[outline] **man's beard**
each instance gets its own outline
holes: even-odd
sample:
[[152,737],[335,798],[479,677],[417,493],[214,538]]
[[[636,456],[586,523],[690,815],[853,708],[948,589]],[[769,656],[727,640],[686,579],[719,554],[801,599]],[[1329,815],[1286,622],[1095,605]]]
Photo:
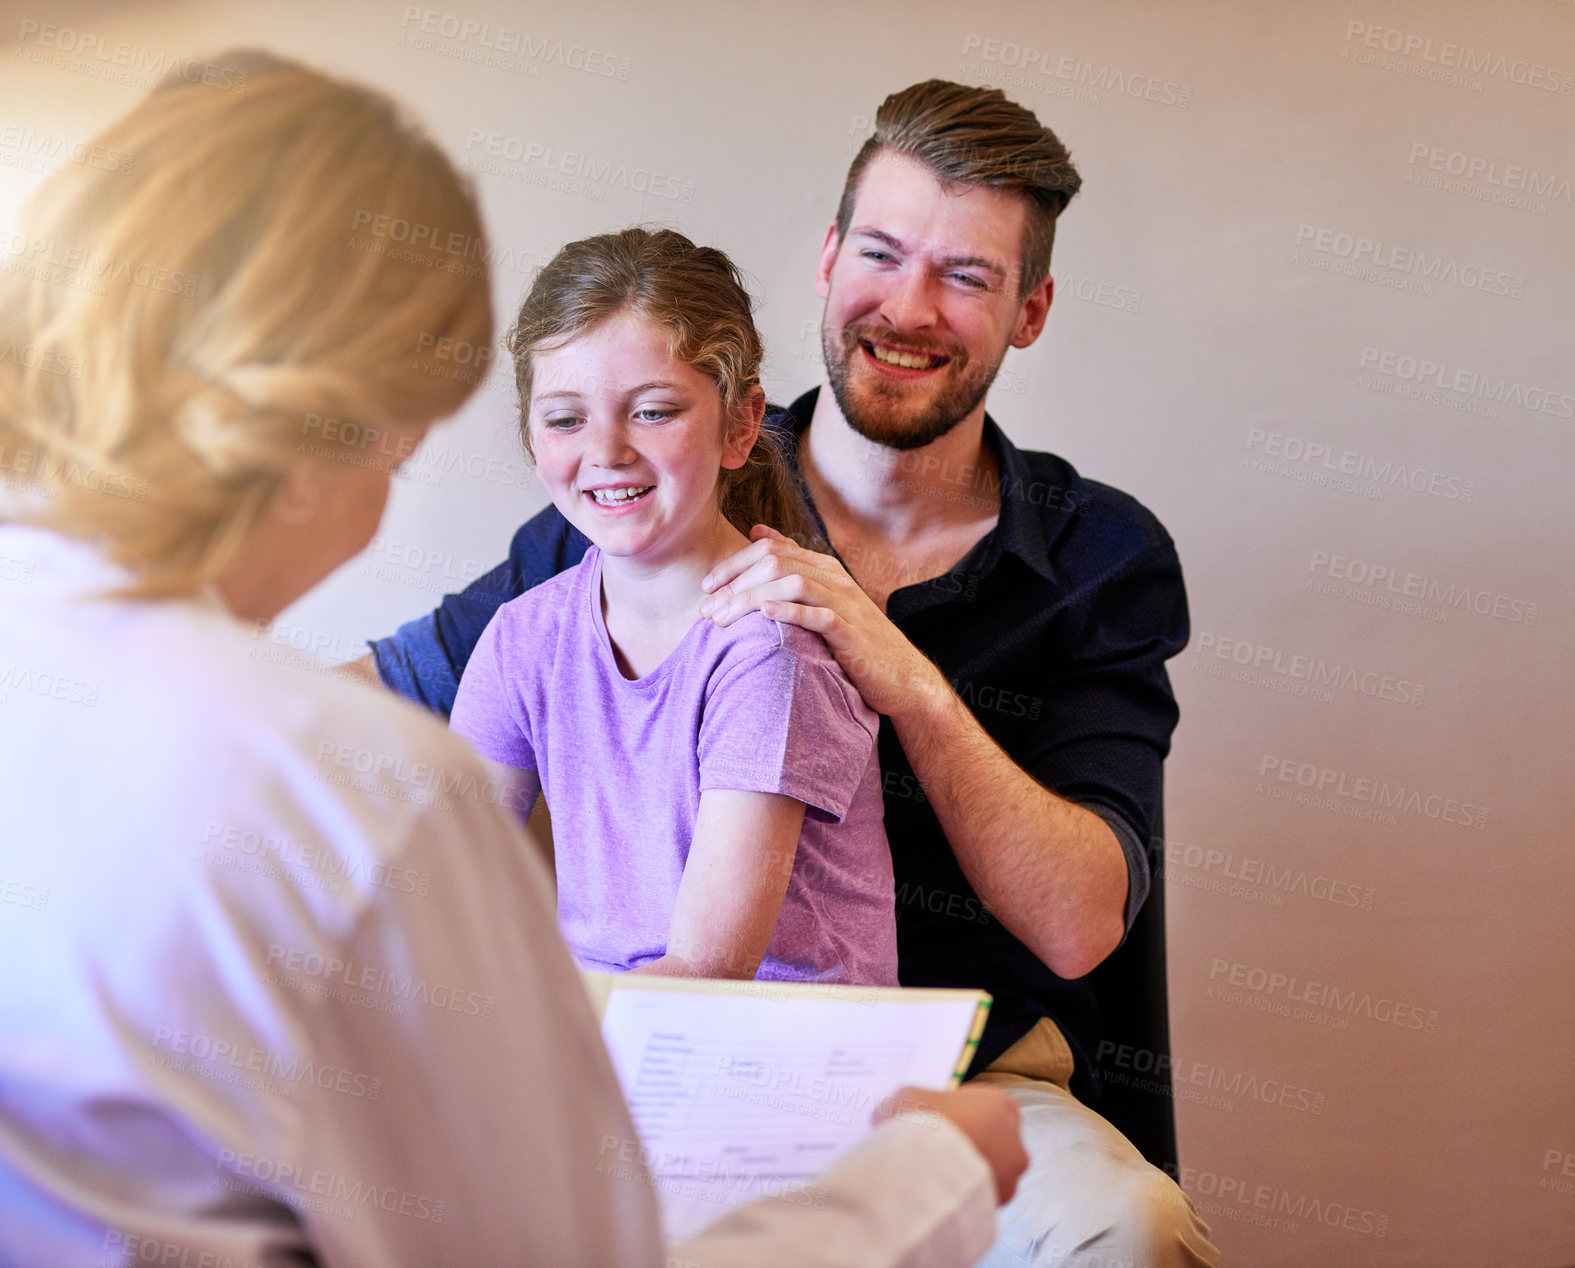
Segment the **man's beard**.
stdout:
[[929,444],[948,433],[981,403],[999,370],[1002,360],[974,365],[961,345],[914,348],[910,340],[903,340],[905,347],[951,358],[943,370],[947,376],[937,393],[915,413],[910,401],[911,387],[902,383],[880,381],[867,372],[865,380],[856,390],[851,383],[853,356],[862,355],[859,342],[867,336],[878,341],[880,331],[855,324],[844,329],[839,338],[827,329],[823,316],[822,345],[828,379],[839,408],[853,430],[873,442],[898,450],[915,449]]

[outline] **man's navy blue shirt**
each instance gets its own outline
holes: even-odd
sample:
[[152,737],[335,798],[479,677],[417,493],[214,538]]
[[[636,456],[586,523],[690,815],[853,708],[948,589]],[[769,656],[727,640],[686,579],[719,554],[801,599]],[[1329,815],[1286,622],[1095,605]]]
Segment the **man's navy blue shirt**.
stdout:
[[[1180,567],[1172,540],[1154,516],[1129,495],[1079,476],[1069,463],[1052,454],[1019,450],[986,415],[983,435],[998,460],[1000,508],[997,525],[945,574],[894,590],[886,607],[892,622],[939,667],[988,734],[1038,782],[1103,818],[1121,843],[1129,871],[1128,929],[1149,890],[1148,843],[1160,810],[1162,765],[1178,715],[1164,663],[1186,645],[1189,621]],[[995,998],[972,1070],[988,1065],[1044,1015],[1055,1019],[1077,1059],[1072,1089],[1086,1100],[1097,1097],[1091,1062],[1098,1024],[1087,979],[1060,979],[986,910],[964,875],[887,718],[882,720],[879,742],[887,830],[896,881],[900,981],[905,985],[983,988]],[[463,667],[498,606],[580,561],[590,542],[550,506],[517,530],[506,562],[373,647],[381,677],[391,688],[447,716]],[[818,388],[772,419],[795,463],[798,438],[812,418]],[[957,471],[958,496],[980,496],[976,471]]]

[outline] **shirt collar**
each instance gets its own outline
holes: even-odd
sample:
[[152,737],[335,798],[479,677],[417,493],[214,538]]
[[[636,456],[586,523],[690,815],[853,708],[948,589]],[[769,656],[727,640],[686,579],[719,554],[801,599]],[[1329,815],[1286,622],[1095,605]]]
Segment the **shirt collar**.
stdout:
[[[983,438],[996,454],[1000,484],[1000,508],[997,526],[958,564],[958,570],[986,575],[994,571],[1003,552],[1010,553],[1048,581],[1057,579],[1050,557],[1050,546],[1079,506],[1080,492],[1074,488],[1061,488],[1035,477],[1024,454],[986,413],[983,426]],[[800,489],[823,536],[828,534],[798,467],[798,440],[813,418],[819,387],[810,389],[774,416]],[[1067,467],[1068,485],[1076,484],[1075,475]]]
[[[29,593],[43,599],[86,600],[108,600],[136,582],[136,574],[107,558],[98,544],[36,525],[0,522],[0,555],[15,559],[28,571]],[[170,602],[185,602],[213,610],[234,621],[250,625],[231,614],[216,586],[211,584],[188,595],[175,596]]]

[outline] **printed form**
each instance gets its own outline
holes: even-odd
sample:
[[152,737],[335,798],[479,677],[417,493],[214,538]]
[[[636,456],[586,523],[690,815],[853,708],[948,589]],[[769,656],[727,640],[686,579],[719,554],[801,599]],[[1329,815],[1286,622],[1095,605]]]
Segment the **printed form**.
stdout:
[[659,1193],[668,1242],[681,1241],[739,1204],[779,1194],[814,1203],[813,1177],[872,1130],[871,1118],[880,1102],[904,1084],[942,1090],[953,1085],[970,1058],[990,1000],[982,992],[765,983],[720,983],[666,978],[656,987],[619,978],[607,998],[602,1032],[640,1136],[641,1156]]

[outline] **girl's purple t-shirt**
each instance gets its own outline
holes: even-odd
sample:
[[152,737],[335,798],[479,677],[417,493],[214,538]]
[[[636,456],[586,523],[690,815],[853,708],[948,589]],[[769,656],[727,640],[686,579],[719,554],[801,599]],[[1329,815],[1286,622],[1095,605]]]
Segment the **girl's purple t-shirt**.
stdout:
[[661,665],[640,680],[626,680],[616,665],[601,610],[601,552],[593,546],[580,563],[499,608],[466,665],[450,725],[493,761],[538,772],[552,816],[561,932],[577,959],[588,968],[621,972],[662,956],[703,790],[726,789],[786,794],[807,804],[784,907],[756,978],[894,985],[897,981],[894,887],[876,749],[878,722],[817,634],[752,613],[724,628],[700,618]]

